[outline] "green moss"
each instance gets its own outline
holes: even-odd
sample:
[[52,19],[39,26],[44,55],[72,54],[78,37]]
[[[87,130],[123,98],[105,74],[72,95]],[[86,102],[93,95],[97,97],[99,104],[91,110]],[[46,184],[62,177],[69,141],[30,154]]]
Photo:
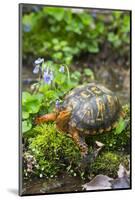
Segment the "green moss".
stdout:
[[60,133],[56,131],[56,128],[54,124],[48,123],[50,124],[43,124],[32,129],[31,133],[28,135],[32,135],[33,132],[34,137],[28,139],[29,147],[28,151],[29,151],[31,155],[33,155],[36,160],[38,164],[34,171],[35,174],[40,176],[42,173],[42,176],[50,177],[54,176],[59,172],[64,169],[66,169],[67,168],[71,170],[68,170],[74,173],[74,169],[79,161],[81,157],[80,156],[80,152],[78,148],[72,140],[71,138],[70,138],[65,134]]
[[119,168],[120,163],[126,167],[128,167],[128,156],[126,155],[119,154],[116,152],[103,152],[102,154],[98,156],[96,160],[91,165],[91,173],[95,174],[93,175],[102,174],[107,175],[111,177],[117,177],[117,172]]

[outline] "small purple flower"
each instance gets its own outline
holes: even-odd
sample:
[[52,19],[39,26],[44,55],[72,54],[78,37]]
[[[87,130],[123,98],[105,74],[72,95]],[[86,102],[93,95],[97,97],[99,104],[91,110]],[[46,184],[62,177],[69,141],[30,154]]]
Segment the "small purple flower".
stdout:
[[47,68],[47,71],[45,71],[43,76],[44,80],[44,82],[50,85],[53,79],[53,72],[51,70],[50,74]]
[[58,109],[60,105],[60,104],[59,100],[56,100],[55,105],[56,108]]
[[33,71],[34,74],[38,74],[40,67],[40,65],[36,65]]
[[34,63],[35,67],[33,71],[34,74],[38,74],[42,63],[44,62],[44,59],[42,58],[38,58],[37,61],[36,59]]
[[46,76],[44,73],[44,79],[45,83],[46,83],[50,85],[51,83],[51,79],[50,75],[46,74]]
[[37,58],[39,59],[35,60],[34,64],[37,65],[39,65],[43,63],[44,62],[44,58]]
[[64,66],[62,66],[59,68],[59,72],[60,72],[64,73],[65,69]]

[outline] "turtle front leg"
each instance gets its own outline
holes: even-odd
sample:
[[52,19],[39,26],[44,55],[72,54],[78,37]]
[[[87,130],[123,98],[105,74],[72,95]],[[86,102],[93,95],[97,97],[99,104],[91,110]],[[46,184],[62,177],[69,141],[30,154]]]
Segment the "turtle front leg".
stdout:
[[55,121],[57,117],[57,114],[55,113],[49,113],[51,114],[46,114],[42,116],[36,118],[35,120],[35,124],[38,124],[51,121]]
[[84,157],[86,157],[88,154],[88,147],[86,143],[85,142],[85,138],[79,135],[78,131],[77,130],[73,130],[75,131],[72,131],[72,137],[75,142],[79,148],[81,152],[81,156]]

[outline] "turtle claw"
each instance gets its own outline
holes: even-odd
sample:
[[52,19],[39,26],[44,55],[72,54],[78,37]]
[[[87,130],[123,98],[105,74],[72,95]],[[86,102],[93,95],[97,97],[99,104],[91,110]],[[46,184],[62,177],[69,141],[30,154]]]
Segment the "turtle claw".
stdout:
[[104,144],[98,141],[95,142],[95,147],[93,151],[93,152],[90,153],[90,151],[89,153],[87,148],[86,150],[81,152],[81,157],[82,157],[81,161],[81,165],[85,168],[92,162],[94,161],[99,154],[102,149],[104,146]]

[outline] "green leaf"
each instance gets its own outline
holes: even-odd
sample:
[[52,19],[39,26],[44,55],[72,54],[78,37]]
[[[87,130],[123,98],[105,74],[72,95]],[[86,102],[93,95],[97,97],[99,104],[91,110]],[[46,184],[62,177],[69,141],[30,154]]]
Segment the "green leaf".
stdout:
[[41,103],[44,97],[42,94],[38,93],[39,94],[34,94],[33,97],[33,99],[39,101],[37,102]]
[[54,91],[56,90],[50,90],[46,92],[46,97],[50,99],[54,99],[58,98],[58,96],[56,92]]
[[88,49],[89,52],[94,53],[98,53],[99,51],[98,43],[96,42],[91,42],[93,43],[89,44]]
[[60,44],[56,44],[58,45],[54,45],[53,48],[55,51],[59,51],[61,48]]
[[65,62],[66,64],[70,64],[71,60],[72,62],[73,56],[71,55],[66,57],[65,58]]
[[55,19],[58,21],[59,21],[63,20],[64,16],[64,9],[63,8],[59,8],[47,7],[49,8],[46,7],[42,10],[44,10],[45,14],[52,15],[54,17],[55,15]]
[[79,15],[79,16],[82,21],[83,24],[85,25],[89,25],[91,23],[92,19],[92,17],[88,14],[84,12]]
[[98,23],[97,26],[97,30],[99,33],[103,33],[104,29],[104,25],[101,21],[101,23]]
[[111,31],[108,35],[108,41],[112,42],[116,42],[118,39],[119,41],[119,39],[118,35],[117,35],[112,32]]
[[72,48],[68,46],[66,46],[61,49],[65,52],[72,52]]
[[64,73],[62,74],[63,73],[58,73],[55,77],[54,81],[59,85],[61,85],[65,82],[67,78],[65,74]]
[[113,14],[117,20],[118,19],[121,17],[121,11],[114,11]]
[[52,57],[57,60],[62,59],[63,54],[61,53],[63,52],[57,52],[53,54]]
[[22,101],[23,115],[23,119],[27,119],[29,117],[29,113],[37,113],[39,110],[43,99],[43,95],[41,94],[34,94],[32,95],[27,92],[24,92],[23,95]]
[[30,121],[25,120],[25,121],[22,122],[22,132],[24,133],[28,131],[32,128],[32,125]]
[[94,80],[94,74],[92,70],[88,68],[86,68],[85,70],[84,68],[84,73],[86,76],[90,76],[91,80]]
[[28,119],[29,117],[29,113],[24,111],[22,111],[22,118],[24,119]]
[[31,100],[31,98],[32,98],[30,93],[28,92],[23,92],[22,95],[22,103],[23,105],[27,102]]
[[68,46],[68,42],[64,40],[65,41],[61,41],[60,44],[60,46],[63,47]]
[[30,101],[32,102],[28,102],[26,105],[26,109],[29,113],[33,113],[33,114],[38,112],[40,108],[40,103],[37,101]]
[[26,25],[27,25],[27,24],[31,26],[35,25],[36,21],[37,23],[37,18],[36,18],[34,13],[30,13],[30,14],[27,15],[27,14],[23,16],[23,24]]
[[87,68],[85,68],[84,71],[85,75],[89,76],[93,75],[93,73],[91,69]]
[[125,129],[126,125],[125,121],[121,118],[120,119],[116,128],[116,133],[119,134]]
[[59,44],[59,42],[58,38],[53,38],[52,41],[52,43],[56,45],[57,44]]
[[50,85],[46,84],[42,84],[39,89],[39,92],[42,92],[43,94],[47,93],[45,92],[48,91],[50,87]]
[[81,73],[78,71],[74,71],[76,72],[72,73],[71,78],[77,80],[79,80],[81,76]]
[[72,20],[72,13],[71,9],[67,9],[64,16],[64,21],[68,24],[70,24]]

